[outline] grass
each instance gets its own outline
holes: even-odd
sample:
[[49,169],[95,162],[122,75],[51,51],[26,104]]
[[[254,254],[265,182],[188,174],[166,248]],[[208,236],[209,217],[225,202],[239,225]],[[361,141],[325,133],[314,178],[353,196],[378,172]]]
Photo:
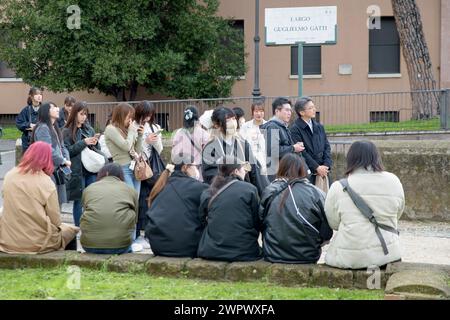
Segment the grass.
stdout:
[[[338,300],[374,300],[383,299],[384,295],[383,291],[351,290],[320,288],[289,288],[277,286],[266,282],[238,283],[206,281],[155,277],[144,274],[125,274],[110,272],[81,269],[80,289],[68,289],[68,279],[75,279],[65,267],[54,269],[28,269],[0,270],[0,300],[6,299],[10,300],[23,299],[29,300],[56,299],[61,300],[84,299],[88,300],[105,299],[143,299],[174,300],[178,299],[195,300],[211,299],[215,300],[226,299],[232,300],[236,299],[267,300],[327,299]],[[69,281],[69,284],[77,282]]]
[[0,138],[0,139],[5,140],[16,140],[21,137],[22,133],[22,132],[18,130],[15,126],[9,125],[7,126],[2,126],[3,130],[3,134]]
[[380,122],[361,124],[337,125],[325,125],[326,132],[329,134],[336,133],[358,133],[381,132],[390,132],[413,131],[427,131],[440,130],[440,119],[438,118],[427,120],[413,120],[398,122]]

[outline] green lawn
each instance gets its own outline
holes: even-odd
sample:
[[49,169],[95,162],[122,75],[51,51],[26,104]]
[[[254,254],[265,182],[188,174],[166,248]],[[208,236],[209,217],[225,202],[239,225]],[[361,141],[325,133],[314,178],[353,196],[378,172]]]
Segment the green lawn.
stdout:
[[16,140],[21,137],[22,133],[14,126],[10,125],[6,126],[2,126],[3,130],[3,134],[0,138],[0,139],[7,140]]
[[326,132],[329,134],[336,133],[357,133],[380,132],[419,131],[427,131],[440,130],[440,119],[438,118],[427,120],[413,120],[398,122],[380,122],[361,124],[339,125],[325,125]]
[[[69,289],[67,285],[69,279],[74,279],[65,267],[53,269],[30,269],[0,270],[0,299],[98,299],[149,299],[174,300],[178,299],[197,300],[209,299],[218,300],[222,299],[281,300],[288,299],[292,300],[301,299],[321,299],[370,300],[383,299],[384,295],[382,290],[373,291],[320,288],[289,288],[277,286],[264,282],[240,283],[220,282],[154,277],[145,274],[119,273],[81,269],[80,289]],[[70,280],[68,284],[76,282]]]

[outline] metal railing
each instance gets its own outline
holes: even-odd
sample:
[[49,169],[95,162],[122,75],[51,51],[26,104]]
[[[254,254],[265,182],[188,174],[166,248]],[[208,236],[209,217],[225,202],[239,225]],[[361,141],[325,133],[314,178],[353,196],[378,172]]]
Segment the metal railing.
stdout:
[[[450,122],[447,118],[450,101],[450,90],[436,90],[434,91],[397,92],[358,93],[354,94],[331,94],[311,95],[317,110],[317,118],[326,128],[329,133],[340,132],[357,132],[395,130],[395,131],[448,129]],[[168,131],[172,131],[182,126],[184,108],[188,105],[195,105],[198,109],[200,114],[207,110],[221,105],[229,107],[242,107],[248,120],[251,116],[251,107],[254,97],[234,97],[232,98],[204,99],[174,100],[159,100],[151,101],[157,108],[156,122]],[[101,131],[104,127],[108,116],[119,102],[109,103],[89,103],[89,108],[91,115],[91,121]],[[417,111],[413,107],[414,101],[430,101],[434,108],[429,119],[420,119],[422,110]],[[272,103],[276,97],[264,97],[265,118],[269,119],[272,115]],[[288,97],[294,104],[298,97]],[[134,106],[140,102],[134,101],[129,103]],[[296,116],[294,114],[291,120],[295,120]]]
[[[444,90],[407,92],[386,92],[343,94],[329,94],[311,95],[317,110],[316,118],[325,126],[328,133],[349,132],[382,132],[391,130],[396,131],[449,129],[450,123],[450,89]],[[188,105],[195,105],[199,110],[200,114],[207,110],[222,105],[229,107],[242,107],[248,120],[251,116],[251,107],[254,97],[233,97],[231,98],[203,99],[173,100],[159,100],[151,101],[157,108],[156,122],[168,131],[172,131],[182,126],[183,120],[183,110]],[[102,131],[105,126],[108,116],[119,102],[102,102],[98,103],[89,103],[90,121],[96,129]],[[413,107],[414,101],[420,101],[434,107],[431,119],[420,120],[421,107]],[[269,119],[272,115],[272,103],[276,97],[262,97],[265,110],[265,118]],[[16,115],[0,115],[0,125],[14,125]],[[299,98],[291,95],[289,99],[294,103]],[[139,101],[127,102],[135,106]],[[292,120],[296,118],[294,113]]]

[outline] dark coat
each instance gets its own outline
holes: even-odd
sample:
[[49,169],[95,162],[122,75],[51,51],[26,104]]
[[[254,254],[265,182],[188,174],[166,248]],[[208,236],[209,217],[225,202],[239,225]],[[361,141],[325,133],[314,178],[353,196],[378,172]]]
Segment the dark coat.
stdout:
[[[272,181],[276,178],[276,173],[278,169],[278,161],[286,154],[295,152],[294,143],[287,125],[282,122],[283,121],[273,118],[267,122],[260,127],[262,132],[265,136],[267,159],[266,163],[268,176],[269,180]],[[275,163],[271,162],[275,160]]]
[[[261,174],[261,169],[259,163],[254,156],[250,145],[246,140],[239,138],[235,138],[233,141],[233,148],[227,145],[225,141],[217,138],[217,139],[211,141],[202,149],[202,175],[205,183],[211,184],[214,177],[218,175],[218,168],[217,161],[226,154],[230,155],[231,154],[235,156],[240,160],[249,162],[251,165],[251,171],[246,176],[244,180],[254,185],[258,189],[258,194],[260,196],[269,183],[267,177]],[[220,143],[222,143],[222,147],[220,147]]]
[[150,207],[146,213],[148,222],[145,228],[145,235],[149,240],[152,250],[156,255],[176,257],[196,257],[198,246],[204,227],[198,214],[200,203],[200,199],[202,192],[208,188],[208,185],[200,182],[176,170],[169,178],[166,185],[154,200]]
[[31,123],[37,124],[38,120],[38,112],[33,110],[33,106],[29,105],[24,107],[16,118],[16,126],[18,130],[22,131],[22,138],[21,136],[22,144],[22,149],[24,153],[29,146],[31,142],[32,131],[28,130]]
[[[314,228],[310,226],[298,215],[289,191],[287,181],[277,179],[267,187],[262,198],[259,212],[260,218],[263,222],[262,230],[263,236],[263,248],[265,260],[276,263],[315,263],[319,260],[321,253],[321,246],[323,242],[331,239],[333,233],[328,224],[324,210],[324,206],[325,196],[323,192],[314,186],[306,179],[299,179],[295,180],[290,183],[293,195],[300,213]],[[284,195],[284,191],[288,193],[280,212],[281,201]]]
[[[81,159],[81,153],[87,146],[83,139],[87,137],[93,137],[95,133],[94,129],[88,125],[83,125],[77,132],[76,142],[72,138],[72,133],[70,128],[64,128],[63,133],[64,144],[69,152],[72,165],[71,166],[72,173],[69,181],[66,185],[66,188],[68,200],[80,200],[82,196],[82,193],[85,187],[85,181],[84,176],[89,173],[84,168]],[[99,144],[91,148],[100,153],[101,153]]]
[[213,201],[208,211],[208,204],[211,197],[210,189],[204,191],[201,197],[200,212],[200,216],[203,221],[207,220],[207,224],[200,241],[198,249],[198,256],[205,259],[231,261],[251,261],[260,259],[261,255],[261,251],[258,243],[258,239],[260,228],[260,221],[258,215],[258,209],[259,199],[256,187],[237,178],[232,178],[238,180],[226,189]]
[[299,117],[291,127],[290,130],[294,143],[303,141],[305,149],[302,153],[309,168],[312,174],[316,173],[317,166],[324,165],[331,169],[333,162],[331,156],[331,151],[329,142],[328,142],[324,127],[313,119],[311,120],[313,125],[313,133],[307,123],[300,118]]

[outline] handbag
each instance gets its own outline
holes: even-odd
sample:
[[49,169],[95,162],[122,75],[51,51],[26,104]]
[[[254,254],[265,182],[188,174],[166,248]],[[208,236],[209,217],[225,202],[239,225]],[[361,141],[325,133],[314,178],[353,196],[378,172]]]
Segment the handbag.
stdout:
[[55,180],[55,184],[58,186],[60,185],[64,185],[70,180],[71,176],[71,174],[65,174],[61,167],[59,167],[53,172],[53,176]]
[[98,173],[102,167],[106,164],[106,160],[104,156],[88,147],[85,147],[81,153],[81,161],[83,165],[86,170],[92,173]]
[[316,178],[315,182],[315,186],[322,190],[325,194],[328,193],[329,189],[329,180],[328,176],[324,177],[317,175]]
[[135,162],[136,161],[134,169],[134,175],[136,179],[136,180],[141,181],[146,180],[152,177],[154,174],[151,167],[149,165],[146,158],[145,154],[141,154],[136,158]]

